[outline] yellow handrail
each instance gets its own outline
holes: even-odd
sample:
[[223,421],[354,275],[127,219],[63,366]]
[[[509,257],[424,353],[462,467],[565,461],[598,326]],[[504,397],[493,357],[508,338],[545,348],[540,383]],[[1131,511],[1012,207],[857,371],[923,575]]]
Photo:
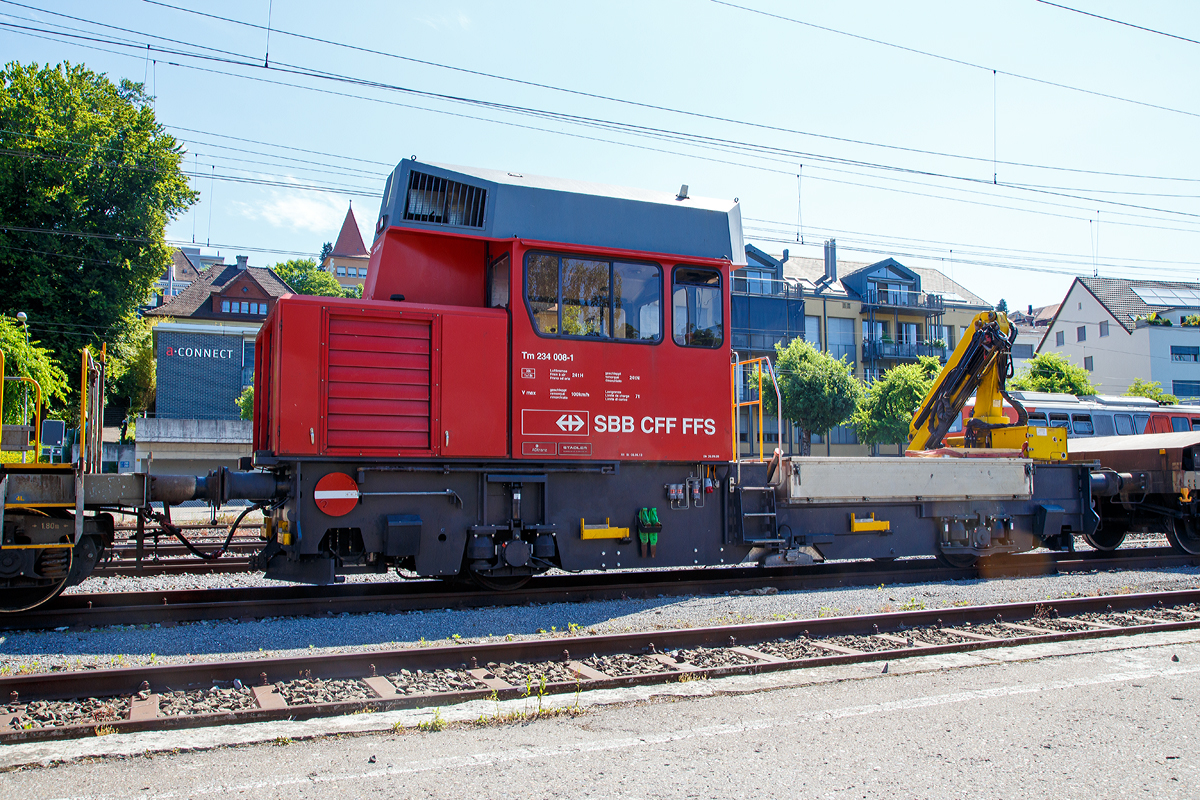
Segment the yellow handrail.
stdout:
[[[0,443],[3,439],[3,422],[4,388],[8,381],[32,383],[36,391],[35,416],[32,434],[35,464],[40,458],[40,433],[43,405],[43,397],[40,385],[36,380],[26,376],[4,376],[0,384]],[[0,376],[3,376],[5,363],[4,353],[0,351]],[[28,438],[22,448],[22,460],[24,463],[24,453],[28,451],[30,444]]]
[[[782,402],[777,380],[769,357],[763,356],[738,361],[735,353],[731,364],[731,396],[733,423],[732,427],[734,460],[740,460],[738,444],[739,426],[739,412],[742,407],[758,407],[758,429],[759,461],[764,461],[763,398],[762,392],[764,372],[769,372],[777,398],[777,435],[782,436]],[[757,364],[758,389],[755,400],[741,401],[737,399],[738,382],[737,377],[737,368],[751,364]]]

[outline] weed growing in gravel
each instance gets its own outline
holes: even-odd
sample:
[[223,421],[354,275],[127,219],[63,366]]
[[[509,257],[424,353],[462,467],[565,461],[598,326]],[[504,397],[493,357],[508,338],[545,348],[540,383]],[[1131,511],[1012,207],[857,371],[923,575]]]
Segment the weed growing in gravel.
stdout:
[[117,729],[115,727],[106,725],[100,725],[95,728],[95,734],[97,737],[109,735],[117,733]]
[[966,600],[960,600],[953,603],[953,606],[958,607],[965,607],[970,605],[970,601]]
[[0,676],[6,676],[12,674],[12,668],[8,665],[0,666]]
[[826,617],[837,616],[839,613],[838,609],[831,607],[827,607],[823,606],[819,608],[818,617]]
[[899,607],[901,611],[916,611],[925,609],[926,605],[923,601],[919,601],[915,598],[911,598],[908,602],[902,603]]
[[505,638],[505,640],[509,642],[513,641],[513,637],[514,638],[512,634],[507,634]]
[[442,716],[441,708],[435,708],[434,713],[432,718],[418,724],[417,729],[426,732],[438,732],[444,730],[446,726],[446,722]]
[[698,672],[684,672],[677,679],[679,683],[683,683],[702,680],[708,680],[708,676],[706,673]]
[[293,742],[292,738],[287,736],[279,736],[274,740],[274,744],[278,746],[284,746],[291,745]]
[[572,634],[576,633],[580,630],[580,626],[577,624],[572,622],[568,622],[568,632]]
[[406,728],[402,720],[398,720],[394,722],[391,729],[394,734],[400,734],[406,732]]

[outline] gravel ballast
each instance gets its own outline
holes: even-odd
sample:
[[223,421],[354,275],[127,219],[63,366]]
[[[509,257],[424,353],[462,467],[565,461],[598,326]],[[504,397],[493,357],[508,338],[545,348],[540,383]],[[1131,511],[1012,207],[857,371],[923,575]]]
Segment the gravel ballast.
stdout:
[[[758,595],[665,597],[507,607],[310,618],[271,618],[247,622],[228,620],[186,623],[170,628],[150,626],[113,626],[81,631],[6,632],[0,635],[0,674],[250,658],[450,644],[489,639],[570,638],[570,631],[609,633],[769,621],[997,603],[1049,600],[1076,596],[1200,588],[1200,567],[1180,567],[1155,570],[1076,573],[1062,575],[802,591]],[[198,587],[218,588],[250,576],[231,575],[185,576]],[[632,673],[647,667],[639,664],[626,667]],[[763,586],[770,586],[770,572],[764,572]]]

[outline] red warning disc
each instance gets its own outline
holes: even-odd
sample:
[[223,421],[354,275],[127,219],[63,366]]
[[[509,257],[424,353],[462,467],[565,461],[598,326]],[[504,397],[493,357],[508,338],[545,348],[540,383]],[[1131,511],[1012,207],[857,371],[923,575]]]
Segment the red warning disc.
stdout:
[[315,486],[313,497],[318,508],[327,515],[338,517],[350,513],[357,505],[360,495],[356,481],[349,474],[334,472],[322,477]]

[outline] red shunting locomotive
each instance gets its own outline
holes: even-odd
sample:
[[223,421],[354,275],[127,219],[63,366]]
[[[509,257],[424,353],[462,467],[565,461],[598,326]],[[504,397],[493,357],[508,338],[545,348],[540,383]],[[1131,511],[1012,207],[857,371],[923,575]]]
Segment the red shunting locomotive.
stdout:
[[[342,570],[401,568],[427,577],[469,574],[486,586],[511,586],[552,567],[574,570],[758,563],[806,563],[826,557],[889,557],[935,553],[949,520],[977,517],[987,533],[962,544],[975,556],[1026,549],[1091,525],[1078,465],[1013,466],[1013,479],[962,497],[860,488],[826,500],[783,485],[801,482],[799,466],[735,463],[730,399],[729,286],[731,269],[745,262],[738,203],[606,186],[404,161],[390,175],[383,199],[362,300],[289,296],[280,300],[258,336],[253,466],[273,473],[289,490],[268,515],[268,544],[257,560],[271,578],[328,583]],[[870,474],[883,459],[828,459],[825,476],[879,484]],[[865,500],[883,524],[856,530],[853,523]]]

